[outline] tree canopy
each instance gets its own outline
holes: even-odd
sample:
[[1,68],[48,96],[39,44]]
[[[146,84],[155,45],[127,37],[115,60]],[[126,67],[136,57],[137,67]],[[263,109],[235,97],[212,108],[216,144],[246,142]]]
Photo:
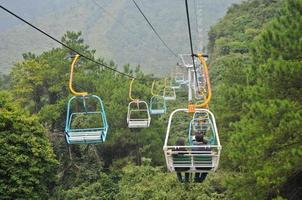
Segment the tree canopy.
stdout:
[[6,199],[39,199],[49,197],[49,191],[54,188],[56,170],[58,164],[47,136],[44,131],[43,127],[39,124],[38,119],[27,112],[14,103],[11,95],[6,92],[0,92],[0,145],[0,190],[1,198]]

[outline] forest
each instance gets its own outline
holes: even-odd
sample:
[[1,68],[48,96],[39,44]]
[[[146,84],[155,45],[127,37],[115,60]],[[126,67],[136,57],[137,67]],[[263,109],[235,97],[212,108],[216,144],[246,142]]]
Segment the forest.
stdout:
[[[241,200],[280,200],[284,199],[299,200],[302,195],[302,81],[302,0],[250,0],[232,6],[221,20],[211,28],[208,34],[208,59],[213,95],[210,107],[215,114],[222,148],[222,153],[219,168],[215,173],[210,173],[203,183],[179,183],[175,173],[168,173],[163,152],[163,147],[169,114],[177,108],[187,107],[186,93],[184,88],[177,93],[177,101],[167,103],[167,114],[153,117],[149,129],[128,129],[126,120],[130,79],[81,57],[74,72],[75,89],[102,97],[106,111],[109,129],[106,141],[100,144],[92,144],[70,145],[66,143],[64,132],[68,100],[72,97],[68,87],[70,65],[75,53],[61,46],[39,54],[25,52],[22,59],[13,66],[10,74],[1,76],[0,83],[0,199],[152,199]],[[154,79],[159,82],[158,93],[164,82],[153,74],[145,74],[139,66],[126,65],[119,67],[114,61],[106,62],[106,58],[96,56],[96,51],[85,43],[81,32],[68,31],[61,37],[61,42],[97,61],[116,69],[123,69],[123,73],[136,77],[140,80],[133,83],[133,96],[149,101],[151,97],[150,88]],[[180,118],[179,126],[184,123]]]

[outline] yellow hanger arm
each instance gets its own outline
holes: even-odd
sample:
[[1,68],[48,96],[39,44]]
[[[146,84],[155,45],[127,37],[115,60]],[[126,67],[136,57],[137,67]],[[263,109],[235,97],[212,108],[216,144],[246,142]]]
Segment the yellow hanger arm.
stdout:
[[154,89],[155,81],[152,82],[151,92],[152,96],[156,96],[155,92],[154,94]]
[[207,92],[208,94],[205,100],[202,104],[196,104],[195,107],[203,108],[208,106],[208,105],[210,101],[212,96],[210,80],[208,71],[208,67],[205,60],[202,55],[202,54],[199,53],[198,56],[198,58],[204,67],[205,74],[207,83]]
[[138,101],[138,99],[134,99],[132,96],[132,89],[133,83],[135,79],[133,78],[130,83],[129,94],[129,99],[132,101]]
[[69,85],[69,89],[71,93],[75,96],[85,96],[89,94],[86,92],[78,92],[73,89],[73,79],[74,65],[75,65],[77,61],[80,56],[80,55],[77,54],[73,60],[71,64],[70,71]]

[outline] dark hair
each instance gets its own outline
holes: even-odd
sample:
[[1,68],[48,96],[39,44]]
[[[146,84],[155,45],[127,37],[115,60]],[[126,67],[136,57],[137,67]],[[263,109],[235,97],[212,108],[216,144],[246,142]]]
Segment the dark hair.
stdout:
[[198,142],[204,142],[203,136],[205,136],[201,133],[203,132],[197,132],[195,136],[195,140]]
[[184,138],[178,138],[176,142],[176,145],[179,146],[184,146],[185,145],[185,141]]

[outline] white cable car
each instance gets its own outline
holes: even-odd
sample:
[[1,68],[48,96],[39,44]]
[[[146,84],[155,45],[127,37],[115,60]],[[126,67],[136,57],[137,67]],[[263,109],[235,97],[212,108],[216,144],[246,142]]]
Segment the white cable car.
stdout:
[[[204,173],[213,172],[217,170],[219,163],[221,148],[219,137],[214,116],[209,110],[205,109],[196,109],[196,113],[197,112],[207,113],[211,122],[210,130],[212,134],[211,133],[210,139],[208,144],[202,145],[193,145],[190,143],[189,145],[183,146],[168,145],[168,141],[171,136],[176,133],[170,133],[171,129],[172,121],[174,115],[179,112],[183,112],[188,113],[188,109],[177,109],[171,113],[168,124],[164,146],[163,147],[167,168],[169,172],[173,172],[178,171],[187,172]],[[193,133],[189,133],[189,141],[191,137]],[[192,127],[192,123],[190,123],[191,131],[193,131]]]
[[148,105],[145,101],[135,100],[133,101],[131,101],[128,105],[128,110],[127,119],[128,127],[131,128],[145,128],[150,126],[151,119],[149,111]]
[[174,88],[165,88],[164,93],[164,99],[167,101],[172,101],[176,100],[176,93]]
[[138,99],[134,99],[132,96],[132,87],[134,80],[134,79],[131,80],[129,91],[129,97],[132,101],[128,104],[127,123],[129,128],[146,128],[150,126],[151,118],[150,116],[148,104],[144,101]]

